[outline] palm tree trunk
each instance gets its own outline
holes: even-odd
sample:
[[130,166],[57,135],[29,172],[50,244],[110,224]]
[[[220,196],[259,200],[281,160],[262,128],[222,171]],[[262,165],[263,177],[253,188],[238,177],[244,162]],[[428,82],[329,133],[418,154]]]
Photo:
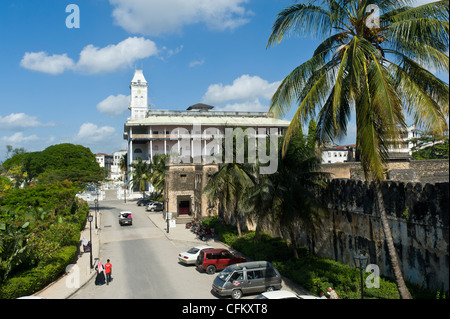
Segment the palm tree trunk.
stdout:
[[393,240],[392,234],[390,228],[388,221],[381,190],[381,183],[377,180],[374,185],[376,199],[376,203],[380,212],[383,230],[384,232],[389,254],[391,266],[393,271],[397,286],[401,299],[413,299],[405,283],[399,263]]
[[234,216],[236,221],[236,225],[238,233],[238,237],[241,237],[242,235],[240,224],[240,218],[238,212],[238,200],[236,200],[235,203],[234,212]]
[[299,257],[297,249],[296,233],[295,231],[296,227],[294,222],[293,224],[289,224],[288,228],[288,232],[290,240],[290,247],[294,256],[294,259],[298,261]]

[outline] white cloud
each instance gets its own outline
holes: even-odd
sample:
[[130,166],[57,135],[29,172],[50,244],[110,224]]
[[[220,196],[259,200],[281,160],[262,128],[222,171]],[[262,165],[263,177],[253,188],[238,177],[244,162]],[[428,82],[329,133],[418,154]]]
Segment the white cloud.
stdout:
[[77,69],[81,70],[88,73],[97,73],[110,72],[124,66],[131,66],[137,60],[149,57],[157,54],[158,50],[155,43],[149,39],[134,37],[130,37],[115,45],[109,45],[103,48],[96,47],[91,44],[87,46],[81,51],[79,60],[77,64]]
[[92,123],[87,122],[87,123],[82,124],[77,135],[76,134],[75,140],[83,143],[84,144],[91,144],[110,140],[112,135],[115,133],[115,128],[108,126],[99,127]]
[[30,142],[39,140],[39,139],[36,135],[24,136],[23,132],[18,132],[10,136],[4,136],[2,137],[2,141],[7,143],[7,144],[15,146]]
[[121,94],[117,95],[118,96],[111,95],[99,103],[97,105],[97,110],[108,115],[112,117],[117,117],[123,115],[123,114],[127,109],[130,100],[130,96],[126,96]]
[[112,44],[102,48],[98,48],[91,44],[87,45],[80,53],[79,61],[76,63],[70,58],[66,54],[49,56],[46,52],[27,52],[21,60],[20,65],[24,68],[51,74],[60,74],[69,69],[91,74],[111,72],[126,66],[132,66],[134,62],[140,59],[147,58],[158,54],[158,50],[156,44],[151,40],[140,37],[130,37],[116,44]]
[[68,57],[67,58],[67,54],[58,55],[56,54],[49,56],[46,52],[40,51],[42,52],[26,52],[23,58],[20,63],[21,66],[27,69],[52,74],[59,74],[63,72],[68,69],[72,69],[75,65],[73,60]]
[[270,100],[281,82],[275,82],[271,83],[257,76],[243,75],[242,76],[234,80],[231,85],[213,84],[209,86],[203,98],[203,102],[208,103],[222,105],[227,102],[231,102],[232,101],[241,103],[243,105],[252,105],[257,108],[261,107],[260,99]]
[[191,67],[191,68],[196,66],[201,65],[205,63],[205,59],[204,58],[200,60],[195,60],[191,62],[190,61],[189,67]]
[[253,99],[255,100],[251,100],[240,103],[236,103],[226,104],[225,106],[221,107],[215,108],[215,110],[220,111],[247,112],[268,112],[269,108],[268,102],[267,104],[265,104],[261,103],[259,99]]
[[270,100],[281,82],[278,81],[271,83],[257,76],[251,76],[246,74],[234,80],[232,84],[228,85],[221,84],[213,84],[209,86],[202,100],[205,103],[215,105],[217,110],[226,111],[242,111],[263,112],[267,112],[269,108]]
[[185,25],[204,23],[208,28],[218,30],[234,29],[249,22],[248,16],[253,13],[245,9],[242,5],[250,0],[171,0],[159,1],[137,0],[110,0],[110,2],[115,8],[112,13],[116,23],[127,31],[133,33],[140,33],[150,35],[157,35],[178,32],[180,32]]
[[0,129],[5,130],[20,130],[32,127],[52,126],[55,124],[51,123],[43,124],[34,116],[28,115],[24,113],[12,113],[4,117],[0,116]]

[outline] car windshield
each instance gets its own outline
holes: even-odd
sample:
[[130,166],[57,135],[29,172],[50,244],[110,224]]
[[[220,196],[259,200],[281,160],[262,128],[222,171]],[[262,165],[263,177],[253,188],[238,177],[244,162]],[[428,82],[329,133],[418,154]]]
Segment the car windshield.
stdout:
[[224,282],[226,282],[227,281],[229,277],[233,272],[230,268],[225,268],[222,272],[221,271],[217,277],[219,279]]
[[187,251],[187,253],[194,254],[198,252],[199,250],[199,249],[195,247],[190,249]]

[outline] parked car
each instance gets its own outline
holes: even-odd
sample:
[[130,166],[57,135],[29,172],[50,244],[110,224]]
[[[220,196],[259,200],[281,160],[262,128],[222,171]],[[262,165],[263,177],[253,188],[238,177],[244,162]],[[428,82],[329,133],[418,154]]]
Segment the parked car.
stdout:
[[251,262],[237,263],[226,268],[216,277],[212,285],[212,290],[221,296],[230,296],[234,299],[240,299],[243,294],[260,293],[266,291],[272,291],[281,289],[282,285],[282,279],[280,274],[276,268],[269,262],[265,261],[253,261]]
[[264,292],[257,296],[255,299],[327,299],[325,296],[321,297],[314,296],[310,295],[299,295],[294,293],[290,291],[282,290],[278,290],[276,291],[272,291]]
[[157,202],[149,202],[146,208],[147,211],[163,211],[164,207],[163,203]]
[[126,224],[128,225],[132,225],[132,213],[129,211],[121,211],[119,215],[119,223],[121,226]]
[[178,258],[179,261],[186,264],[195,264],[196,261],[199,254],[202,249],[209,249],[214,248],[210,246],[206,246],[202,245],[204,246],[196,246],[190,249],[185,252],[179,253]]
[[138,198],[137,205],[138,206],[145,206],[151,202],[153,202],[148,198],[140,198],[139,200]]
[[200,251],[200,252],[198,257],[196,261],[196,265],[197,269],[205,271],[209,274],[214,274],[218,270],[222,270],[231,265],[242,262],[246,262],[246,259],[242,257],[233,254],[229,251],[225,249],[204,249]]

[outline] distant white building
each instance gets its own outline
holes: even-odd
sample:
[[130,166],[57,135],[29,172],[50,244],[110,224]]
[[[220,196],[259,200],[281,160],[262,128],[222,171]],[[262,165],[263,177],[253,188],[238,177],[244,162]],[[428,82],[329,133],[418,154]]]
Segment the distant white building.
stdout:
[[401,133],[401,136],[398,144],[395,148],[392,146],[390,147],[389,152],[394,157],[402,154],[410,156],[412,155],[412,148],[416,145],[410,140],[412,139],[421,137],[420,136],[420,131],[416,129],[415,125],[410,125],[412,126],[407,127],[407,130]]
[[123,180],[123,176],[124,172],[120,169],[120,162],[123,156],[127,154],[127,150],[121,150],[119,151],[113,152],[113,162],[111,168],[110,175],[111,179],[116,180]]
[[104,167],[110,170],[113,162],[113,158],[112,155],[110,155],[103,153],[97,153],[96,156],[96,161],[99,163],[100,167]]
[[[417,130],[414,125],[410,125],[401,135],[396,147],[395,148],[391,145],[389,149],[389,158],[398,160],[399,158],[404,160],[410,158],[412,154],[412,148],[416,145],[410,140],[420,137],[420,131]],[[336,144],[329,146],[325,147],[322,152],[322,163],[339,163],[350,162],[355,161],[357,157],[356,152],[356,144],[346,145],[337,145]]]
[[322,150],[322,163],[342,163],[352,161],[355,159],[355,155],[356,145],[352,144],[353,145],[342,145],[344,146],[334,145],[326,147]]

